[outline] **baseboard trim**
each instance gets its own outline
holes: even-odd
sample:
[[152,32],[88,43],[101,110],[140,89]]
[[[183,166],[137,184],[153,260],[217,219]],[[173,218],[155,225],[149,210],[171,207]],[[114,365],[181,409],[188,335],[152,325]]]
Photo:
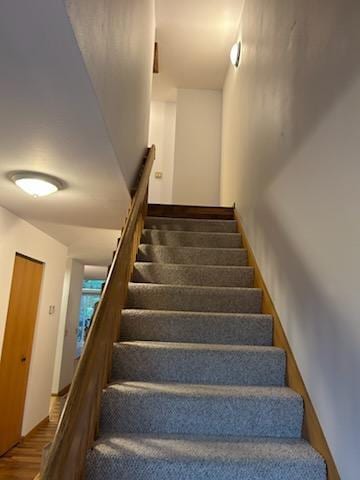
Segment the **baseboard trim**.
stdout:
[[62,389],[62,390],[55,394],[51,394],[52,397],[61,397],[65,395],[69,392],[71,384],[68,385]]
[[249,266],[254,267],[255,273],[255,287],[263,289],[263,295],[262,312],[268,314],[272,315],[274,323],[273,336],[273,345],[285,349],[287,360],[287,366],[286,377],[287,385],[301,395],[304,401],[304,413],[303,436],[324,458],[327,465],[328,480],[340,480],[340,476],[325,437],[318,418],[303,380],[299,369],[283,328],[282,324],[260,270],[253,251],[247,237],[239,214],[234,207],[234,217],[236,221],[239,232],[242,236],[243,245],[248,251]]
[[35,433],[36,433],[37,430],[49,423],[49,415],[42,420],[29,432],[24,436],[22,436],[21,441],[27,440],[27,439]]

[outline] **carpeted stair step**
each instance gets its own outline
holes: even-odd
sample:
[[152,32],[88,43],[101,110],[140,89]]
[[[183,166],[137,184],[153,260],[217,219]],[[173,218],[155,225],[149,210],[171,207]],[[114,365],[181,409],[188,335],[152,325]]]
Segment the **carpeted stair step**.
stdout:
[[100,433],[144,433],[228,436],[286,437],[300,438],[303,418],[303,402],[301,397],[289,388],[269,387],[251,387],[171,384],[133,382],[111,384],[103,394],[100,427]]
[[285,354],[283,350],[275,347],[243,346],[231,345],[134,341],[114,344],[113,352],[112,375],[112,380],[140,381],[221,385],[276,386],[284,386],[285,376]]
[[233,438],[158,435],[124,434],[119,436],[113,435],[103,436],[95,444],[94,448],[88,454],[86,480],[111,480],[115,479],[132,480],[263,480],[326,480],[326,469],[323,459],[307,442],[298,439],[248,438]]
[[183,286],[129,283],[127,304],[128,308],[134,308],[154,310],[193,311],[234,313],[260,313],[262,302],[262,290],[254,288]]
[[151,229],[144,229],[141,238],[141,243],[170,246],[175,247],[184,246],[214,248],[239,248],[242,246],[241,241],[241,235],[236,233],[220,233],[198,232],[176,231],[167,231]]
[[175,208],[172,217],[147,217],[128,293],[127,308],[122,311],[120,341],[113,346],[112,367],[112,383],[103,391],[100,424],[100,436],[88,455],[85,479],[90,480],[227,480],[326,480],[326,467],[323,460],[308,443],[300,439],[303,419],[303,399],[285,385],[286,359],[284,350],[272,346],[273,318],[262,313],[262,290],[254,287],[254,269],[247,266],[248,252],[243,247],[235,220],[175,218],[178,214]]
[[212,286],[229,287],[253,287],[254,283],[254,271],[253,267],[216,266],[184,265],[163,264],[144,262],[135,262],[132,279],[133,282],[162,284],[175,285]]
[[182,231],[205,232],[218,232],[237,233],[237,228],[235,220],[207,220],[179,218],[159,217],[147,217],[145,220],[145,229],[152,229],[163,230]]
[[262,314],[238,314],[168,311],[146,310],[127,309],[122,311],[121,328],[121,340],[140,340],[168,342],[203,343],[246,345],[259,345],[268,346],[272,345],[272,316]]
[[248,254],[246,249],[238,248],[212,248],[190,247],[170,247],[159,245],[141,244],[138,251],[137,260],[141,262],[154,262],[170,264],[206,265],[239,266],[246,266],[248,263]]

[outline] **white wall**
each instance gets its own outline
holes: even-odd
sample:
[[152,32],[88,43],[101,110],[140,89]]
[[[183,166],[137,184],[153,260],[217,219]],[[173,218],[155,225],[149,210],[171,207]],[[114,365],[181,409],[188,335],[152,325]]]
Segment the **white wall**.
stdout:
[[219,205],[219,183],[221,148],[221,128],[222,92],[214,90],[201,90],[179,89],[177,101],[174,178],[173,195],[173,201],[178,204]]
[[[75,250],[79,250],[79,241],[82,234],[94,245],[101,239],[101,229],[118,229],[125,218],[131,199],[107,130],[99,103],[83,61],[63,0],[5,0],[0,2],[1,7],[0,24],[1,39],[0,46],[1,69],[0,108],[7,115],[0,115],[0,205],[32,223],[37,220],[42,226],[36,226],[52,237],[54,232],[58,241],[64,243],[62,232],[66,229],[69,245],[76,243]],[[7,177],[8,173],[15,170],[31,170],[59,177],[70,187],[38,201],[21,192]],[[86,227],[99,229],[94,236]],[[93,250],[103,256],[100,249],[91,247],[89,254]],[[58,224],[57,231],[52,232],[52,224]],[[83,233],[75,227],[83,228]],[[127,122],[122,128],[127,129]],[[147,135],[144,141],[146,147]]]
[[105,280],[107,276],[108,267],[106,266],[89,265],[85,265],[84,270],[84,279],[89,280],[93,279],[96,280]]
[[245,228],[279,314],[343,480],[356,480],[359,475],[358,452],[360,424],[359,406],[360,402],[360,324],[359,320],[360,302],[358,291],[360,264],[360,227],[359,216],[360,194],[359,128],[360,120],[360,69],[358,60],[360,4],[353,0],[280,1],[246,0],[239,35],[243,42],[242,64],[237,71],[230,67],[224,90],[221,202],[228,205],[235,201],[242,217]]
[[[176,115],[176,104],[172,102],[161,102],[155,101],[151,103],[150,118],[149,145],[156,144],[156,156],[149,184],[149,202],[154,203],[171,204],[173,200],[174,154],[175,156],[175,137]],[[155,172],[162,172],[162,179],[155,178]]]
[[84,265],[80,262],[69,257],[66,264],[66,269],[64,281],[59,323],[55,365],[52,390],[53,394],[57,394],[70,384],[73,378],[76,354],[77,332],[79,321],[80,304],[82,292],[82,287],[84,276]]
[[66,0],[66,4],[73,27],[103,113],[103,114],[122,172],[130,189],[137,176],[140,163],[147,148],[155,34],[155,23],[154,0],[102,0]]
[[[33,344],[22,431],[23,435],[27,434],[30,430],[48,415],[55,355],[62,289],[66,262],[67,248],[20,218],[0,206],[0,349],[3,342],[13,270],[15,255],[18,252],[45,263]],[[49,315],[49,305],[55,305],[55,314]]]

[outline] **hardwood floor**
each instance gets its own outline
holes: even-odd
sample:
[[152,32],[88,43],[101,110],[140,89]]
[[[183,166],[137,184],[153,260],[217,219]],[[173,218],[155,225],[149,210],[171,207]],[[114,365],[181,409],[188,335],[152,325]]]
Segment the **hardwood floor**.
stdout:
[[24,438],[20,443],[0,458],[0,480],[33,480],[35,476],[39,473],[41,461],[42,450],[45,445],[52,441],[59,418],[62,406],[64,402],[64,398],[52,397],[50,410],[49,421]]

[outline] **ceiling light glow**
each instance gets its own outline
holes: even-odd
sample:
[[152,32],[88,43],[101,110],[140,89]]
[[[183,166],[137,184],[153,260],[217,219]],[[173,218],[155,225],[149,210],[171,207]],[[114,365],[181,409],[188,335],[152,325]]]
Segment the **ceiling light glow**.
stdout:
[[231,63],[232,63],[234,67],[238,68],[240,64],[241,54],[241,43],[240,41],[236,43],[235,43],[232,48],[230,54]]
[[10,178],[18,187],[28,194],[36,198],[41,197],[47,196],[56,192],[64,187],[63,183],[57,179],[44,174],[39,173],[27,172],[18,172],[11,175]]

